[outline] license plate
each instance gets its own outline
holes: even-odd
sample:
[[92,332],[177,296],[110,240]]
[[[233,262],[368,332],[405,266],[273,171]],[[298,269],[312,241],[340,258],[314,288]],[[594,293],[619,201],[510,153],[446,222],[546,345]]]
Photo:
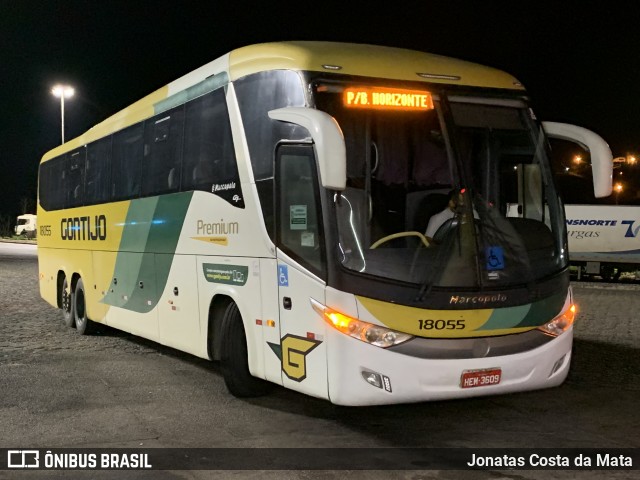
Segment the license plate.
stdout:
[[501,378],[501,368],[490,368],[492,369],[472,370],[463,371],[461,376],[460,387],[463,388],[470,388],[494,385],[500,384]]

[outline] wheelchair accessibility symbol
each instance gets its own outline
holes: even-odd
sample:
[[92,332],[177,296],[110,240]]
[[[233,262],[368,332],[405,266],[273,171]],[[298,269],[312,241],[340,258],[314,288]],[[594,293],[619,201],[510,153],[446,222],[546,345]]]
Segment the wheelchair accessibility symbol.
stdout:
[[278,282],[279,286],[289,286],[288,281],[288,266],[286,265],[278,265]]
[[486,262],[486,269],[489,271],[501,270],[505,268],[504,261],[504,257],[503,248],[498,246],[487,247],[485,252]]

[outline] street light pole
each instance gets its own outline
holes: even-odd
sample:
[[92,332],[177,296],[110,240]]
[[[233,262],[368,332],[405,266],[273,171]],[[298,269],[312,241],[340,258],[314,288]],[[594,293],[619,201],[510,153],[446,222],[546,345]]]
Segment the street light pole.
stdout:
[[73,88],[67,85],[57,85],[52,88],[51,93],[56,97],[60,98],[61,112],[61,138],[63,144],[64,142],[64,98],[71,98],[75,92]]

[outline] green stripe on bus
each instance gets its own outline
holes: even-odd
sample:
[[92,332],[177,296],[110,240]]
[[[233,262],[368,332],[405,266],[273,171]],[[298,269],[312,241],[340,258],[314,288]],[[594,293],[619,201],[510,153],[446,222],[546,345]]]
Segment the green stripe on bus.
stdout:
[[220,72],[190,87],[154,104],[154,113],[157,114],[171,109],[172,108],[182,105],[191,100],[214,90],[229,83],[229,78],[227,72]]
[[485,324],[476,330],[493,330],[513,328],[532,327],[540,326],[549,321],[559,314],[564,304],[567,294],[561,293],[533,303],[520,306],[494,309],[491,315]]
[[113,282],[102,302],[141,313],[148,313],[156,306],[165,287],[186,214],[194,192],[186,192],[131,201],[124,228],[120,247],[113,276],[117,283]]
[[561,312],[566,300],[566,291],[549,297],[543,300],[533,303],[529,312],[521,322],[516,327],[536,327],[544,324],[556,317]]
[[527,304],[520,306],[494,309],[488,320],[479,328],[476,330],[493,330],[513,328],[517,326],[526,316],[530,310],[532,304]]

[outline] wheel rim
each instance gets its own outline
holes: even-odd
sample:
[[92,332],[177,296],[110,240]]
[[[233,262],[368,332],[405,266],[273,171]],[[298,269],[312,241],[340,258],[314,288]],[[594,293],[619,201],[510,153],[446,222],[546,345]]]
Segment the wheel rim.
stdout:
[[84,294],[82,289],[78,289],[76,292],[76,323],[84,324],[85,319],[85,313]]
[[68,285],[66,281],[66,279],[63,284],[62,291],[62,307],[65,314],[69,314],[71,310],[71,303],[70,298],[71,296],[67,293]]

